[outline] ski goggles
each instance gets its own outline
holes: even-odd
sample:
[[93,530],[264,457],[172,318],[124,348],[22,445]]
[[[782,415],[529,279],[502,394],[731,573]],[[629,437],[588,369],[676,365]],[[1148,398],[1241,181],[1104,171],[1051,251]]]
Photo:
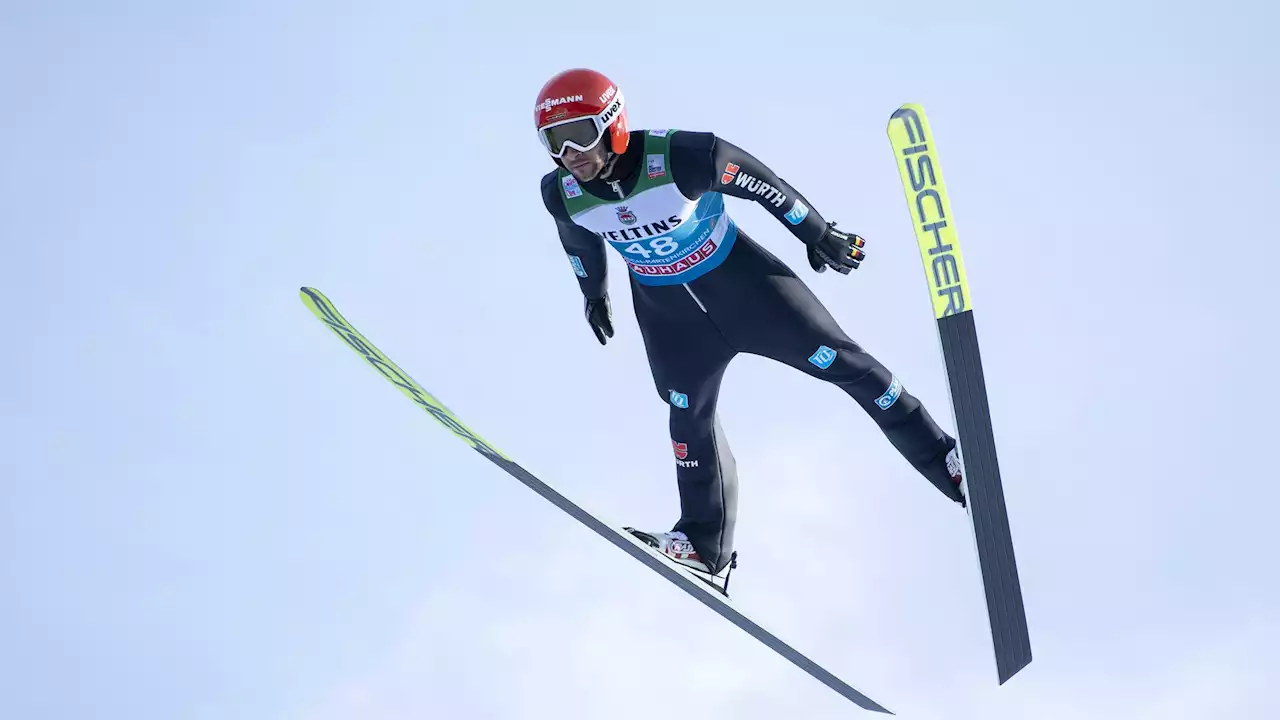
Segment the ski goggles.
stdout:
[[539,137],[546,150],[553,157],[562,159],[567,148],[572,148],[581,152],[589,152],[605,137],[607,127],[621,112],[623,105],[622,95],[619,91],[615,98],[597,115],[569,119],[549,124],[539,129]]

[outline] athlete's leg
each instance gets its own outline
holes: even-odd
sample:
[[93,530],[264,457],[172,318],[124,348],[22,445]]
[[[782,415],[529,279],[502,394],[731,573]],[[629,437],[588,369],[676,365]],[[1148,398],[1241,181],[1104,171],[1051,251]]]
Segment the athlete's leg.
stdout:
[[727,564],[732,551],[737,482],[735,462],[715,412],[722,378],[735,353],[684,287],[642,287],[633,285],[636,311],[657,392],[669,406],[669,425],[682,515],[672,530],[684,531],[703,560],[717,572]]
[[920,401],[904,388],[899,378],[848,336],[818,298],[794,272],[757,244],[747,241],[733,263],[720,269],[741,282],[742,290],[734,304],[741,310],[728,323],[719,313],[712,311],[729,341],[742,351],[771,358],[838,386],[853,398],[868,414],[903,457],[946,496],[959,502],[961,495],[947,467],[946,457],[956,442],[940,428]]

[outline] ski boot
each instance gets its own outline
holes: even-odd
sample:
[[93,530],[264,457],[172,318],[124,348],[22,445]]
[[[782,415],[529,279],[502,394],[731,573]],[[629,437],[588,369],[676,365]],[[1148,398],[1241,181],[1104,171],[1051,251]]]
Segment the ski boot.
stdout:
[[643,532],[626,526],[624,530],[654,548],[666,558],[679,565],[726,597],[728,597],[728,582],[732,569],[737,568],[736,551],[731,554],[729,562],[717,573],[699,556],[692,543],[683,532],[677,531],[658,533]]
[[959,495],[959,502],[962,507],[967,507],[965,495],[964,479],[961,459],[958,451],[958,447],[952,447],[946,456],[945,460],[947,469]]

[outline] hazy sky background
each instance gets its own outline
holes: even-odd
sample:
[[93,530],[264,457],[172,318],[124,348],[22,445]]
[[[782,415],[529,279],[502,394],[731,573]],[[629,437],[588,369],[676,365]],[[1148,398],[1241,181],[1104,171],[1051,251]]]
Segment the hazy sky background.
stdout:
[[751,234],[799,271],[855,338],[893,370],[950,430],[935,331],[885,124],[902,102],[922,102],[933,122],[967,262],[1036,661],[998,688],[966,517],[915,473],[844,393],[773,362],[742,355],[726,375],[720,414],[742,474],[736,604],[903,718],[1278,718],[1273,685],[1280,631],[1276,533],[1276,211],[1279,188],[1274,3],[950,3],[930,2],[434,3],[391,2],[5,3],[0,14],[0,300],[6,309],[0,370],[0,717],[11,718],[382,720],[405,718],[849,718],[862,712],[484,462],[360,362],[297,299],[301,284],[323,289],[354,324],[486,438],[569,496],[623,524],[665,529],[678,514],[665,404],[654,392],[619,258],[610,256],[617,337],[601,349],[583,320],[579,290],[537,192],[549,164],[530,123],[537,88],[557,70],[587,64],[610,74],[625,89],[632,126],[712,130],[753,152],[804,193],[825,216],[868,238],[869,260],[852,276],[811,273],[798,243],[760,207],[730,199],[730,209]]

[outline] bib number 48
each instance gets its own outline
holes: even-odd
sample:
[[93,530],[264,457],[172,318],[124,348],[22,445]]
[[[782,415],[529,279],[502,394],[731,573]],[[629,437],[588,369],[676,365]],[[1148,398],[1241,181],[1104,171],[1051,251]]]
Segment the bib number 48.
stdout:
[[646,246],[640,242],[636,242],[624,248],[624,252],[642,257],[648,259],[653,255],[660,257],[668,255],[676,251],[680,244],[675,240],[669,237],[659,237],[648,242]]

